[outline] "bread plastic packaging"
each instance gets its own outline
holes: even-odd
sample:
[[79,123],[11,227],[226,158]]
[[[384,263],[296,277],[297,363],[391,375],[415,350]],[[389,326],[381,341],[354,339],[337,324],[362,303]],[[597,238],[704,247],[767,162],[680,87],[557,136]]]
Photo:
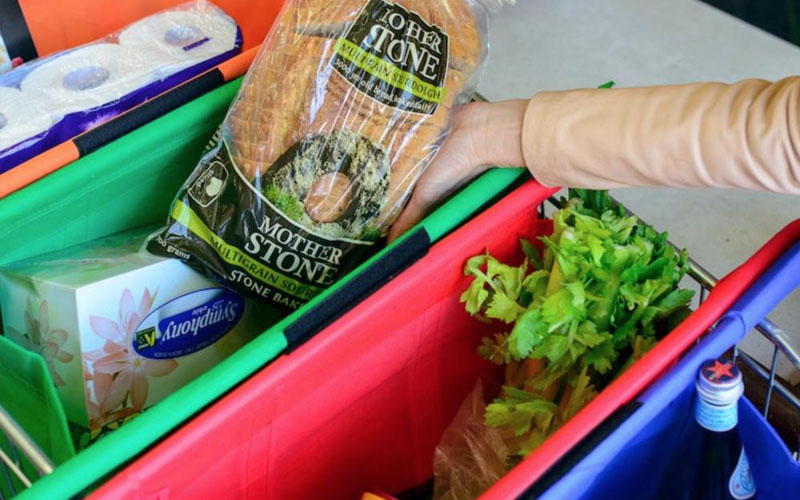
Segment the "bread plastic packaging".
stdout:
[[203,158],[177,196],[166,228],[147,245],[151,252],[178,257],[231,286],[295,310],[366,259],[375,249],[406,203],[419,176],[437,153],[447,134],[454,105],[469,98],[476,85],[487,50],[487,26],[490,16],[509,0],[288,0],[250,69],[210,151]]

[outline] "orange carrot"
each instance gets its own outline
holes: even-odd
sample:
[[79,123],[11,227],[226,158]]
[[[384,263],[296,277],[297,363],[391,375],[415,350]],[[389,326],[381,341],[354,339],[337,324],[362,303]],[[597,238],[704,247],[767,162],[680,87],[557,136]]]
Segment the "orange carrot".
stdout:
[[564,390],[559,403],[559,411],[562,415],[566,412],[566,408],[568,404],[572,394],[574,390],[573,385],[567,384]]
[[543,359],[526,359],[523,363],[525,367],[526,371],[526,377],[528,381],[534,378],[546,368],[546,361]]
[[513,361],[505,366],[505,372],[504,385],[514,387],[518,387],[518,381],[520,377],[520,372],[522,371],[520,368],[520,362]]
[[540,396],[548,401],[553,401],[556,397],[560,388],[561,380],[555,381],[542,391],[538,392]]

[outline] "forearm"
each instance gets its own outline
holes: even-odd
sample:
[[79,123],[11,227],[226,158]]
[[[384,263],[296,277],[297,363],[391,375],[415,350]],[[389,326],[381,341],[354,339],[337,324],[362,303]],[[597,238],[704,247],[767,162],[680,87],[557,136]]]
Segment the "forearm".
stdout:
[[511,100],[494,103],[471,103],[460,125],[466,129],[469,135],[468,147],[471,151],[473,161],[484,166],[522,167],[526,165],[522,143],[523,137],[522,133],[529,103],[529,100]]
[[443,197],[490,166],[526,166],[543,185],[598,189],[635,186],[734,187],[800,194],[800,81],[799,77],[774,83],[752,80],[733,85],[707,83],[694,85],[627,89],[584,90],[540,93],[531,100],[519,100],[496,103],[471,103],[460,107],[454,115],[450,135],[418,183],[411,199],[392,230],[389,238],[395,238],[411,227]]
[[591,90],[540,93],[533,98],[527,108],[521,139],[525,163],[542,184],[599,189],[629,186],[733,187],[800,194],[800,77],[773,83],[751,80],[732,85],[709,83],[690,85],[629,89]]

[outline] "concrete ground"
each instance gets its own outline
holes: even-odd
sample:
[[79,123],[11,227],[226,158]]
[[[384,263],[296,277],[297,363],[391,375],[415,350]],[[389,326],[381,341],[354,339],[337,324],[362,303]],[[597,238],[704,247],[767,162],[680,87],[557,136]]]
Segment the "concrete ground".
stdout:
[[[491,54],[479,92],[490,100],[529,97],[539,91],[591,87],[613,79],[620,87],[694,82],[708,80],[730,82],[754,77],[772,80],[800,73],[800,49],[696,0],[518,0],[517,5],[506,7],[492,25]],[[735,191],[656,189],[628,189],[613,192],[614,196],[657,228],[669,231],[673,242],[690,250],[692,257],[720,277],[742,263],[766,241],[790,221],[800,217],[800,199],[796,197]],[[770,316],[790,334],[795,346],[800,347],[800,292],[796,292]],[[772,345],[753,332],[742,344],[743,349],[768,366]],[[782,358],[780,375],[794,383],[800,382],[800,373]]]

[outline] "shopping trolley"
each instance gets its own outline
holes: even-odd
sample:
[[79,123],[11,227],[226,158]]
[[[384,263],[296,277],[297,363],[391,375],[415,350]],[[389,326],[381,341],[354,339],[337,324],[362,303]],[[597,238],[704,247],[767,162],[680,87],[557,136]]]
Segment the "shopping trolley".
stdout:
[[[474,355],[481,334],[492,330],[465,315],[457,299],[465,285],[461,262],[486,248],[503,261],[522,257],[517,238],[545,233],[551,226],[537,211],[554,192],[531,181],[515,190],[486,211],[434,245],[418,261],[327,328],[291,326],[286,337],[299,339],[289,352],[273,362],[101,486],[90,498],[99,500],[124,497],[186,499],[202,494],[238,498],[349,499],[368,487],[400,492],[430,478],[433,451],[446,425],[477,378],[497,371]],[[784,229],[744,264],[719,283],[697,263],[692,262],[690,276],[698,282],[703,300],[694,313],[531,455],[482,496],[483,500],[531,498],[548,493],[536,488],[568,481],[578,464],[594,450],[605,449],[605,441],[637,412],[636,398],[678,362],[712,326],[738,306],[737,299],[753,287],[800,238],[800,220]],[[792,353],[792,346],[767,323],[782,351]],[[428,229],[423,222],[407,238],[426,240]],[[778,391],[780,386],[773,376],[771,384]]]

